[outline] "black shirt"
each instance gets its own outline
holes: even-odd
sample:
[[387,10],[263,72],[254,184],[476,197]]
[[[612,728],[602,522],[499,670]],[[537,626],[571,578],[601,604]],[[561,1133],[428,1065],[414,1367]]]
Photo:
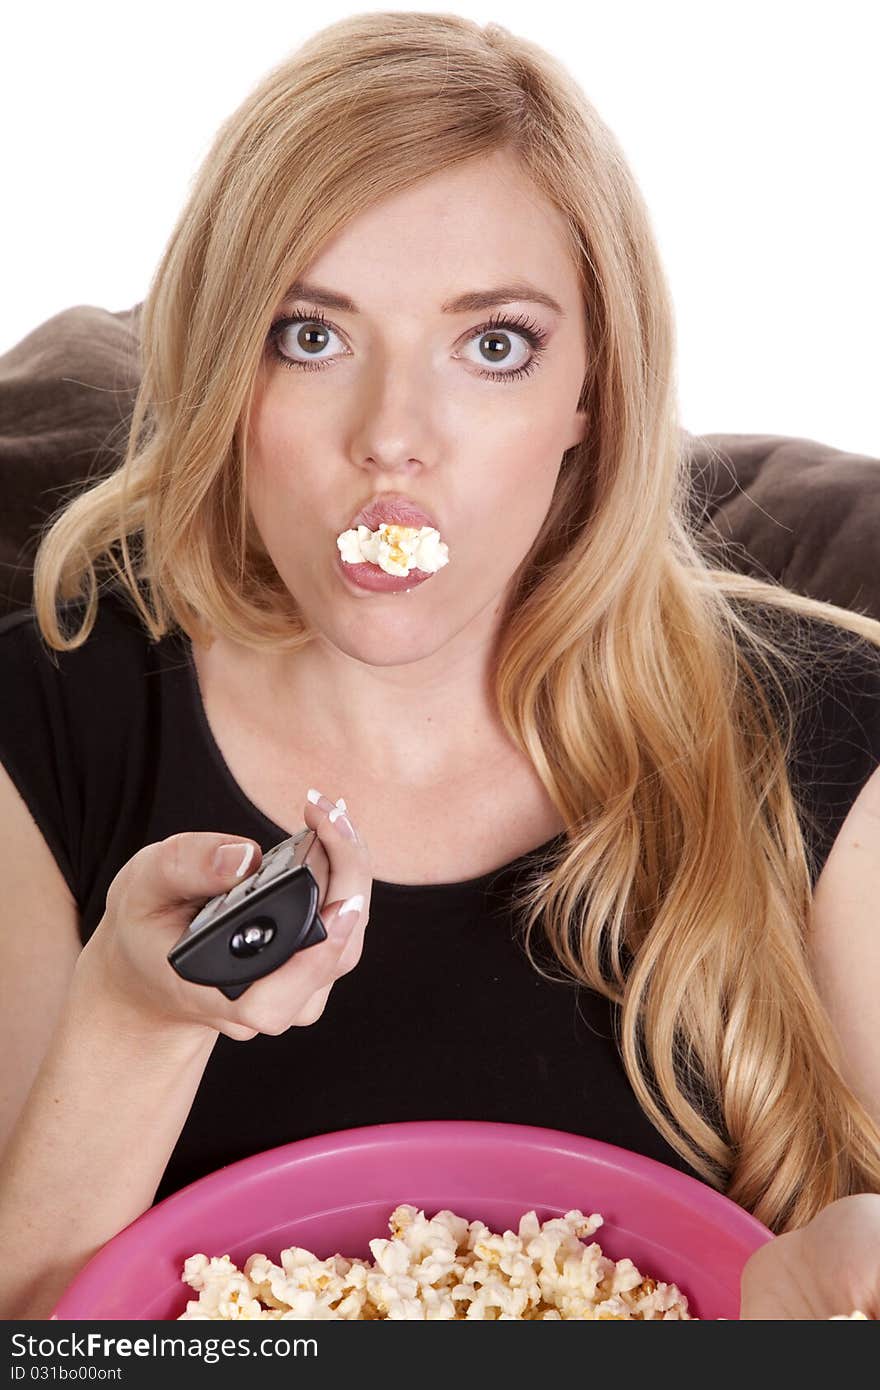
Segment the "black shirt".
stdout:
[[[491,872],[463,882],[415,886],[375,881],[362,957],[355,969],[335,983],[322,1017],[312,1025],[239,1043],[220,1035],[154,1201],[232,1161],[296,1139],[374,1123],[422,1119],[476,1119],[529,1124],[582,1134],[626,1147],[698,1176],[658,1134],[634,1098],[613,1041],[613,1005],[589,989],[548,981],[532,967],[515,935],[509,910],[517,880],[556,839]],[[95,629],[80,650],[52,654],[41,640],[32,608],[0,619],[0,759],[20,791],[79,904],[83,944],[102,918],[109,883],[139,848],[182,830],[214,830],[255,839],[265,852],[288,835],[245,796],[224,761],[205,716],[188,638],[177,632],[153,644],[129,602],[111,590],[101,597]],[[801,716],[790,772],[809,793],[819,829],[808,829],[817,878],[846,814],[880,759],[880,648],[842,633],[840,657]]]

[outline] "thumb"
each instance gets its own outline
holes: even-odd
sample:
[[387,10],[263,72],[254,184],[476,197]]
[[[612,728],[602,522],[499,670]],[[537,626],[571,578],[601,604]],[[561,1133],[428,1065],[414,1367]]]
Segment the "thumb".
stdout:
[[240,880],[256,871],[261,858],[260,848],[252,840],[231,841],[227,838],[214,849],[211,861],[211,869],[225,881],[231,878],[233,882]]
[[214,832],[180,832],[141,849],[130,862],[130,874],[121,873],[126,881],[117,889],[115,879],[108,894],[124,891],[126,912],[147,916],[157,916],[177,908],[189,910],[228,890],[258,869],[262,860],[262,850],[255,841]]

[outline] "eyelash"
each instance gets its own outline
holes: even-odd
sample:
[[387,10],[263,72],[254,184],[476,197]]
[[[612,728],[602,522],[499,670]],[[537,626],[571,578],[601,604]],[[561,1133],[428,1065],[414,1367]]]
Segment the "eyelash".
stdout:
[[[508,371],[479,370],[477,376],[496,381],[509,381],[526,377],[537,367],[538,360],[545,349],[548,333],[537,324],[523,315],[515,316],[494,315],[491,319],[473,331],[472,337],[480,336],[495,329],[509,329],[525,338],[532,350],[532,356],[524,366]],[[321,362],[302,362],[284,355],[278,345],[279,336],[289,327],[298,323],[316,323],[337,332],[319,310],[308,314],[296,311],[292,315],[281,317],[272,323],[268,337],[268,344],[271,356],[287,368],[318,372],[331,364]]]

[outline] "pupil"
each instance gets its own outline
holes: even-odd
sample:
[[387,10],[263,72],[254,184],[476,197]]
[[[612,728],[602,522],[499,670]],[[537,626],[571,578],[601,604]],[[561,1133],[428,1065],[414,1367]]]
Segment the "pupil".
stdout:
[[325,330],[316,326],[305,326],[300,329],[298,337],[301,346],[309,350],[313,348],[320,349],[324,344],[323,342],[305,341],[308,336],[323,335]]
[[[484,335],[483,341],[495,345],[490,351],[496,351],[501,350],[502,354],[500,361],[509,352],[509,348],[496,332]],[[499,360],[496,356],[495,360]]]

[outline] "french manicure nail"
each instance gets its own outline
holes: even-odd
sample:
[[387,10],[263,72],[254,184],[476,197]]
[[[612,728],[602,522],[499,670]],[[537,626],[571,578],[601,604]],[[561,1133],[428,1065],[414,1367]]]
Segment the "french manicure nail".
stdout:
[[221,846],[216,852],[214,858],[214,867],[216,872],[226,875],[233,871],[237,878],[241,877],[250,864],[256,850],[252,843],[244,844],[239,843]]
[[327,813],[334,808],[334,803],[327,797],[315,789],[310,788],[307,794],[308,800]]
[[329,930],[330,935],[336,937],[346,937],[350,932],[364,904],[364,895],[356,894],[344,901],[341,905],[334,921]]
[[353,827],[346,814],[337,807],[335,807],[329,814],[328,819],[345,838],[355,841],[357,837]]

